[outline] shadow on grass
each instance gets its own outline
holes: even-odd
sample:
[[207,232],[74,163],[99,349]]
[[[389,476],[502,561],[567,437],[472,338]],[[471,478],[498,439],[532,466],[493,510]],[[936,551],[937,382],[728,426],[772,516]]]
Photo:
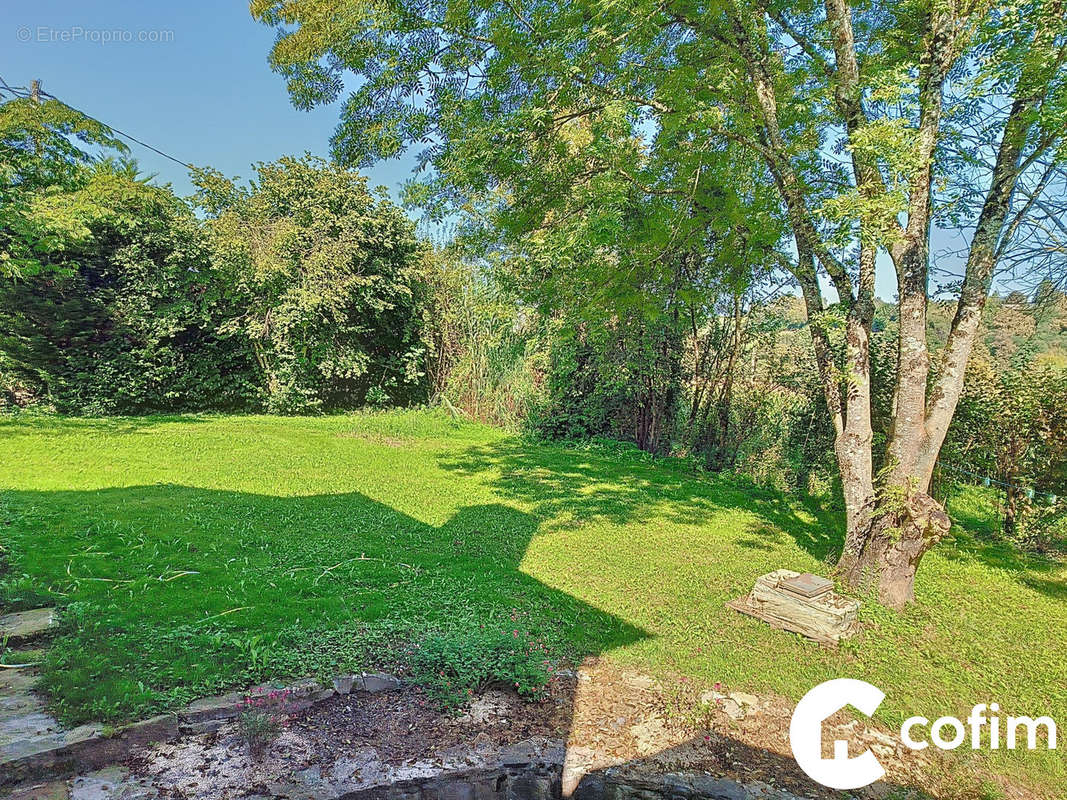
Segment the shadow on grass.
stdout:
[[799,502],[791,502],[781,493],[699,472],[684,462],[669,459],[649,460],[639,454],[528,443],[515,439],[474,447],[458,455],[443,458],[438,465],[463,475],[492,475],[491,484],[503,497],[527,503],[539,519],[552,524],[552,520],[608,521],[619,525],[658,518],[681,524],[701,525],[723,510],[744,510],[760,518],[740,545],[753,549],[771,550],[784,532],[813,557],[826,561],[840,549],[843,537],[843,524],[812,499],[802,504],[814,521],[798,513]]
[[[527,503],[538,517],[550,525],[569,520],[590,521],[601,519],[618,524],[646,521],[655,517],[683,524],[704,525],[722,510],[746,511],[759,518],[737,545],[755,551],[773,551],[786,534],[817,560],[834,563],[844,540],[844,515],[829,509],[824,501],[810,496],[787,497],[782,493],[696,470],[684,461],[650,458],[634,451],[577,447],[526,442],[516,438],[488,445],[480,445],[441,460],[441,467],[465,475],[492,475],[490,482],[502,497]],[[957,561],[981,560],[984,564],[1016,573],[1019,582],[1056,599],[1067,599],[1067,583],[1042,577],[1061,571],[1063,563],[1028,553],[998,538],[986,509],[950,501],[949,510],[957,524],[952,537],[937,549],[946,558]]]
[[979,561],[988,566],[1014,574],[1023,585],[1057,600],[1067,600],[1067,581],[1053,577],[1063,571],[1063,551],[1057,557],[1028,551],[1005,539],[1002,532],[1003,513],[1002,500],[1003,494],[997,489],[958,483],[948,494],[945,507],[955,525],[952,531],[951,547],[941,546],[940,551],[949,559],[960,562]]
[[[67,722],[140,718],[197,697],[261,681],[392,665],[398,632],[415,642],[425,632],[489,627],[565,637],[575,657],[601,654],[648,637],[646,631],[526,575],[519,566],[539,519],[502,504],[466,505],[440,526],[427,524],[359,493],[281,497],[171,485],[151,485],[90,491],[6,492],[14,516],[2,537],[21,555],[17,568],[51,589],[70,610],[43,682]],[[702,487],[685,476],[638,464],[620,465],[586,454],[537,449],[538,458],[518,448],[475,455],[493,469],[560,470],[546,489],[512,473],[503,479],[512,492],[537,499],[538,513],[596,513],[622,522],[647,513],[649,498],[661,492],[680,507],[674,512],[680,519],[699,520],[715,509],[739,506],[746,495],[722,486]],[[722,773],[733,773],[739,762],[816,798],[830,795],[804,777],[791,759],[720,734],[711,747],[702,735],[673,752],[622,765],[651,775],[669,771],[664,764],[696,747],[714,768],[720,755]],[[755,499],[758,513],[792,528],[801,541],[820,542],[815,529],[773,496]],[[606,495],[584,490],[590,481],[619,481],[622,487]],[[752,547],[784,534],[764,525],[752,531]],[[391,637],[358,641],[383,624]],[[587,780],[615,779],[607,773],[594,773]]]
[[[45,683],[66,722],[115,721],[140,716],[184,700],[265,679],[367,668],[368,651],[403,645],[431,631],[466,635],[481,628],[510,637],[513,628],[579,658],[630,644],[648,635],[644,631],[521,572],[520,562],[538,523],[531,516],[501,504],[466,506],[440,526],[429,525],[359,493],[279,497],[166,484],[86,491],[5,491],[8,524],[0,536],[12,554],[12,573],[25,576],[71,610],[63,636],[54,647]],[[0,584],[6,594],[20,587]]]
[[1039,592],[1059,601],[1067,601],[1067,583],[1063,580],[1052,580],[1044,578],[1026,577],[1021,580],[1027,586],[1035,591]]

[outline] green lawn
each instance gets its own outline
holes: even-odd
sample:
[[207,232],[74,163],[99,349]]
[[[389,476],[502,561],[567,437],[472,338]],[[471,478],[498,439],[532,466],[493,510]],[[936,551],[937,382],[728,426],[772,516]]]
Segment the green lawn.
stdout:
[[[314,418],[190,417],[96,420],[29,417],[0,419],[0,540],[8,551],[2,598],[11,606],[31,606],[49,598],[68,609],[66,629],[48,657],[46,681],[59,712],[69,721],[93,718],[117,721],[267,677],[298,676],[404,660],[396,646],[435,630],[447,635],[520,625],[556,652],[601,653],[648,672],[797,697],[829,677],[861,677],[888,693],[880,714],[891,726],[911,715],[965,717],[974,703],[997,701],[1007,713],[1049,714],[1067,726],[1067,572],[1060,566],[1025,559],[961,531],[925,559],[918,580],[919,605],[899,616],[865,604],[866,637],[838,652],[825,650],[725,609],[724,602],[747,591],[756,576],[779,567],[819,571],[839,540],[840,521],[809,504],[726,480],[692,473],[681,463],[652,461],[624,448],[573,449],[538,444],[426,411]],[[1054,753],[1001,752],[993,766],[1039,784],[1067,788],[1064,758]],[[981,504],[964,495],[959,507],[974,517]]]

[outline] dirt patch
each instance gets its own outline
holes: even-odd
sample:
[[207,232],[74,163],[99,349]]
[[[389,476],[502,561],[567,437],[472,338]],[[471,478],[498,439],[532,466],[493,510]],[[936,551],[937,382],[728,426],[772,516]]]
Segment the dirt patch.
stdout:
[[[589,659],[576,672],[564,775],[564,789],[577,784],[583,774],[613,767],[626,776],[696,771],[751,786],[765,784],[802,796],[829,800],[841,795],[811,781],[796,764],[789,745],[789,727],[795,703],[779,695],[752,695],[719,685],[712,688],[696,686],[683,678],[667,687],[645,675],[625,670],[606,659]],[[1011,800],[1043,800],[1051,795],[1016,785],[1009,785],[976,762],[969,762],[932,748],[920,753],[902,746],[896,731],[840,711],[824,724],[823,755],[831,758],[834,739],[850,740],[850,755],[855,756],[870,748],[888,773],[884,780],[855,794],[859,797],[881,798],[889,795],[890,787],[909,790],[905,797],[919,797],[918,788],[934,797],[958,800],[987,797],[982,783],[996,781]]]
[[[466,714],[453,715],[440,712],[418,689],[407,687],[396,691],[337,695],[289,717],[281,732],[258,759],[251,758],[234,722],[224,723],[217,732],[187,736],[139,753],[127,762],[132,780],[167,797],[221,800],[252,794],[286,796],[317,786],[323,796],[331,796],[331,787],[353,788],[427,777],[442,769],[463,768],[493,758],[509,746],[532,739],[554,739],[565,733],[570,707],[559,699],[567,693],[551,693],[540,701],[528,702],[511,692],[491,690],[475,698]],[[301,786],[298,792],[290,791],[293,784]]]
[[729,703],[717,703],[708,693],[684,684],[682,691],[667,691],[660,683],[645,675],[624,670],[605,660],[589,660],[576,671],[577,683],[574,694],[573,721],[569,735],[564,773],[564,790],[576,786],[583,775],[613,767],[631,775],[696,772],[748,784],[762,783],[814,798],[831,798],[837,795],[813,783],[799,769],[789,754],[787,738],[779,743],[777,735],[770,735],[760,717],[764,703],[751,695],[739,696],[756,702],[745,704],[741,721],[728,716]]
[[[463,769],[489,763],[509,747],[532,740],[565,742],[562,789],[569,794],[584,777],[613,767],[613,775],[639,778],[670,773],[694,773],[732,780],[749,787],[764,786],[819,800],[832,800],[837,794],[808,780],[793,760],[787,739],[793,704],[786,698],[696,687],[684,681],[667,688],[645,675],[621,669],[609,660],[592,659],[573,670],[560,670],[543,699],[527,701],[509,690],[491,689],[477,695],[462,714],[444,714],[418,689],[411,687],[374,694],[363,692],[335,696],[289,718],[283,732],[259,760],[251,759],[232,722],[215,733],[190,736],[144,751],[129,763],[133,779],[167,797],[218,800],[250,794],[293,796],[292,785],[320,787],[324,797],[337,787],[352,788],[426,777],[444,769]],[[856,794],[873,798],[888,797],[889,787],[921,787],[937,798],[970,798],[980,766],[904,750],[892,733],[841,713],[829,719],[823,745],[829,757],[832,740],[839,737],[854,743],[853,756],[870,747],[888,773],[885,783]],[[1035,800],[1043,796],[1010,786],[1008,797]]]
[[265,792],[284,776],[308,768],[312,759],[312,750],[299,734],[285,729],[260,758],[252,759],[234,724],[230,723],[222,727],[217,733],[185,737],[170,743],[162,744],[133,756],[127,764],[133,776],[163,795],[178,798],[231,798],[250,793]]
[[527,701],[512,692],[491,690],[475,698],[466,713],[455,715],[441,713],[422,693],[414,689],[369,695],[363,693],[335,697],[311,709],[291,722],[290,730],[299,732],[318,758],[328,760],[353,749],[372,746],[385,764],[400,764],[412,759],[448,757],[472,746],[484,751],[501,749],[536,736],[553,738],[566,736],[569,706],[557,692],[539,701]]

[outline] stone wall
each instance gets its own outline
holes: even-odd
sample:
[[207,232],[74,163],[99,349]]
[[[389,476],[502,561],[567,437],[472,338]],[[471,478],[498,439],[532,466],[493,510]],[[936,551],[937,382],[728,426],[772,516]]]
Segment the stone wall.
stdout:
[[[542,743],[529,742],[520,744],[503,752],[498,763],[466,771],[444,771],[436,775],[416,780],[408,780],[338,794],[320,795],[298,791],[284,795],[292,798],[300,796],[309,800],[562,800],[562,782],[565,748],[562,742]],[[573,800],[801,800],[792,794],[763,784],[741,784],[731,780],[689,773],[641,774],[639,768],[624,766],[590,773],[582,777],[572,796]]]

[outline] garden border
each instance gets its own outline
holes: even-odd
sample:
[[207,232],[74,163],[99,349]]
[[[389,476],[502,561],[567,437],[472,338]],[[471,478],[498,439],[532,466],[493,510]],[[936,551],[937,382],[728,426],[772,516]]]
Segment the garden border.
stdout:
[[28,741],[20,751],[16,741],[14,754],[0,762],[0,788],[37,780],[58,779],[120,763],[136,748],[172,740],[182,736],[216,731],[228,720],[235,718],[244,699],[274,691],[287,692],[287,710],[296,713],[337,695],[358,691],[374,693],[399,689],[404,683],[388,673],[364,673],[334,676],[328,688],[309,678],[282,689],[260,686],[246,692],[233,692],[200,699],[175,712],[163,714],[116,728],[98,723],[82,725],[65,732],[61,741],[42,744]]

